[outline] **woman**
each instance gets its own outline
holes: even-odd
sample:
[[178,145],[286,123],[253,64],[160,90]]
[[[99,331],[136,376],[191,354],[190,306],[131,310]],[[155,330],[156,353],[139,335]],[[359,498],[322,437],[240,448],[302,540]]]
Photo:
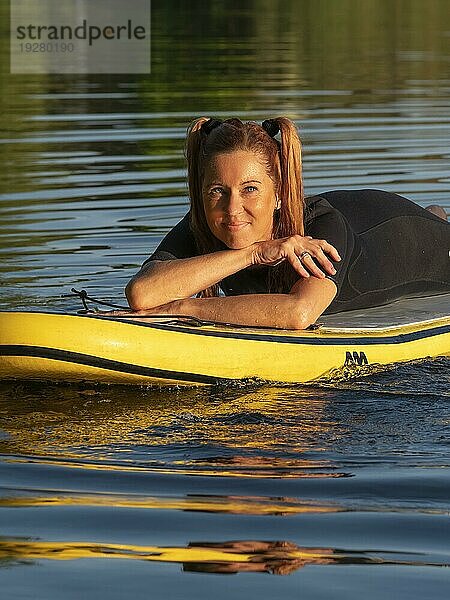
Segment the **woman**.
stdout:
[[[130,308],[138,314],[182,314],[219,322],[304,330],[325,311],[331,313],[383,304],[407,295],[427,295],[450,291],[450,267],[449,262],[450,226],[443,219],[397,195],[374,190],[336,191],[305,199],[302,184],[301,145],[295,125],[285,117],[264,121],[262,125],[233,119],[222,121],[203,117],[194,121],[188,129],[186,149],[191,209],[165,238],[125,288]],[[280,142],[274,137],[280,132]]]

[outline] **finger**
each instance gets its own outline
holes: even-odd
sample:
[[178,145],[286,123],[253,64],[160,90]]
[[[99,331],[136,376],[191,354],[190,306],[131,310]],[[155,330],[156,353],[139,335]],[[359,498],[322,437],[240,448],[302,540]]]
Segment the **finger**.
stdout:
[[309,278],[310,276],[309,272],[306,270],[299,258],[294,252],[288,254],[287,258],[290,263],[293,267],[296,272],[301,276],[305,278]]
[[332,275],[336,275],[336,270],[334,266],[330,260],[325,256],[325,255],[321,248],[320,250],[319,250],[313,254],[315,259],[320,263],[320,267],[324,269],[328,273]]
[[341,258],[337,249],[332,245],[325,240],[322,240],[319,245],[322,251],[325,252],[330,255],[333,260],[339,261],[342,259]]
[[302,259],[301,259],[305,268],[307,268],[310,273],[316,277],[323,279],[325,276],[325,274],[319,267],[315,262],[312,256],[309,253],[304,255]]

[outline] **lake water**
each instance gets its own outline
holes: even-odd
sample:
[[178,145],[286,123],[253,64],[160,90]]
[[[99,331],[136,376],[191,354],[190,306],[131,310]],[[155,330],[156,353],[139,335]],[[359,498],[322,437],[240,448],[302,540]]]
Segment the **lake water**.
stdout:
[[[196,388],[164,390],[101,386],[0,382],[0,590],[8,599],[236,598],[445,599],[450,588],[450,510],[449,359],[437,358],[327,385]],[[450,20],[447,0],[309,1],[152,1],[152,73],[148,75],[2,75],[0,218],[1,309],[78,310],[75,300],[60,295],[82,286],[95,296],[123,303],[123,286],[165,234],[187,211],[183,141],[189,121],[201,115],[259,120],[281,114],[296,120],[303,140],[305,183],[308,195],[331,189],[379,188],[400,193],[424,206],[436,202],[450,211],[449,145],[450,113],[449,92]],[[7,34],[2,30],[0,49],[7,52]],[[7,23],[7,9],[1,5],[0,22]]]

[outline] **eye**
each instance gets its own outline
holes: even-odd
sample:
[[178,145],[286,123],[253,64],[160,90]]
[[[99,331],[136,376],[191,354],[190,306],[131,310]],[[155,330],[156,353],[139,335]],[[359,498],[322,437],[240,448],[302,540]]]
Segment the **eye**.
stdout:
[[245,190],[249,192],[257,191],[259,189],[255,186],[247,186],[246,185]]
[[223,189],[223,188],[218,186],[210,189],[208,193],[211,195],[222,194],[224,190]]

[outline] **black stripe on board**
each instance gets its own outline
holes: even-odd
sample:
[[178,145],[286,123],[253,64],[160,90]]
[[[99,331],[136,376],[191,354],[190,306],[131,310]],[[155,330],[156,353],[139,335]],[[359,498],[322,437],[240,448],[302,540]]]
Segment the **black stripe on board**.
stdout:
[[[333,345],[337,346],[356,345],[398,344],[432,337],[443,334],[450,333],[450,324],[435,327],[408,333],[398,333],[393,335],[358,337],[321,337],[320,333],[312,335],[296,335],[292,336],[245,332],[233,330],[233,325],[224,325],[230,327],[230,331],[223,331],[205,330],[200,326],[188,326],[176,323],[132,322],[125,318],[117,317],[113,318],[99,315],[78,315],[46,312],[44,313],[27,313],[32,314],[56,315],[73,318],[95,319],[110,322],[119,322],[135,327],[143,327],[165,331],[170,331],[185,334],[230,339],[237,339],[268,342],[313,345]],[[261,331],[268,329],[261,327]]]
[[55,360],[62,362],[67,362],[124,373],[163,379],[196,383],[215,384],[233,381],[232,379],[205,375],[158,369],[136,365],[75,352],[43,347],[35,346],[9,345],[0,345],[0,356],[9,356],[32,357]]
[[[314,336],[291,336],[267,334],[260,334],[232,331],[206,331],[196,327],[189,327],[177,325],[149,323],[141,323],[131,322],[125,319],[115,318],[114,321],[119,321],[134,326],[138,326],[167,331],[213,337],[239,339],[269,342],[312,345],[361,345],[394,344],[403,343],[418,340],[425,338],[432,337],[450,332],[450,324],[423,330],[407,333],[399,333],[391,336],[369,337],[346,337],[338,338]],[[90,316],[87,318],[93,318],[110,321],[110,318]]]

